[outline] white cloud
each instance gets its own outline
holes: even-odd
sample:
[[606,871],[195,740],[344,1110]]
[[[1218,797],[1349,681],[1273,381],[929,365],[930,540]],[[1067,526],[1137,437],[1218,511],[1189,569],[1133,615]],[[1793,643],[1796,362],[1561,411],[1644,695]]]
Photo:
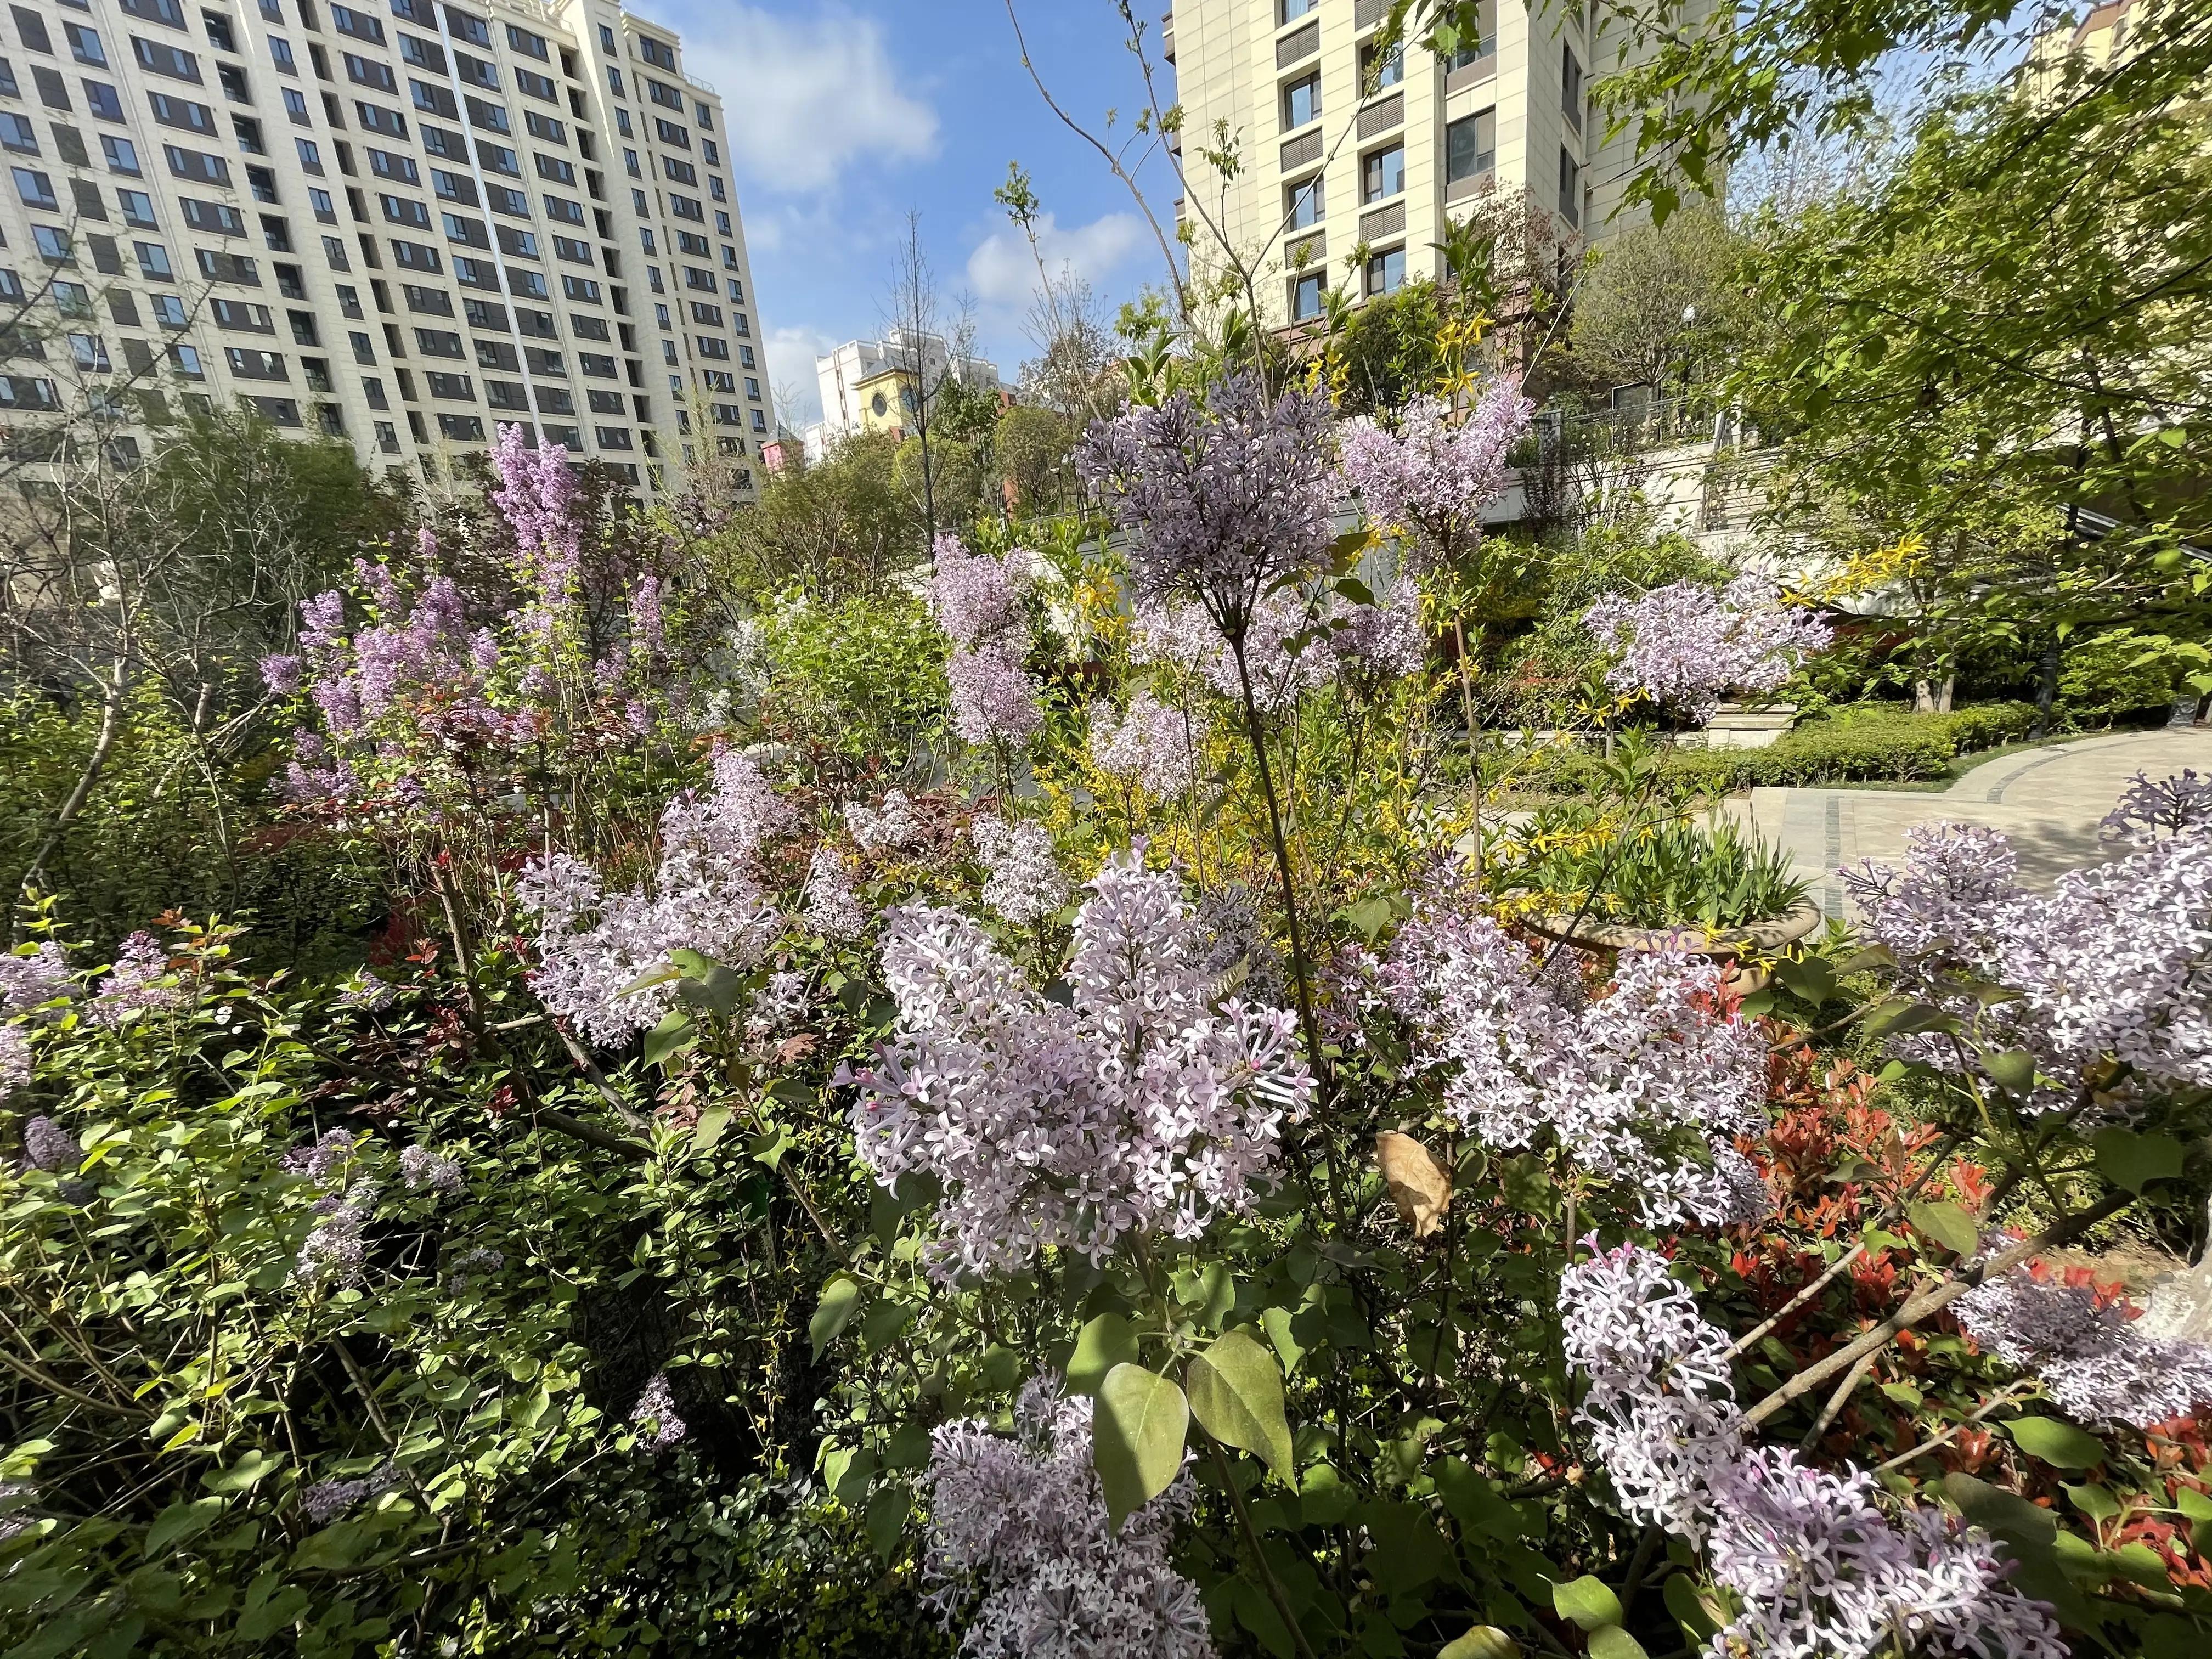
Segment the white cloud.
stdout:
[[899,161],[927,160],[937,152],[939,124],[933,108],[908,94],[902,75],[890,59],[880,24],[839,11],[824,11],[804,19],[785,19],[743,5],[703,8],[700,29],[685,31],[685,59],[720,90],[734,165],[768,190],[804,193],[833,185],[848,164],[863,157]]
[[799,429],[823,418],[814,360],[841,343],[817,329],[802,325],[767,329],[763,348],[771,388],[776,392],[776,417],[787,426]]
[[[1038,249],[1045,266],[1056,279],[1070,268],[1096,285],[1103,285],[1109,276],[1148,242],[1148,231],[1134,213],[1111,213],[1084,226],[1062,230],[1048,212],[1039,218]],[[994,233],[973,251],[967,265],[968,282],[978,299],[989,305],[1024,307],[1041,288],[1038,262],[1023,233],[1011,227]]]

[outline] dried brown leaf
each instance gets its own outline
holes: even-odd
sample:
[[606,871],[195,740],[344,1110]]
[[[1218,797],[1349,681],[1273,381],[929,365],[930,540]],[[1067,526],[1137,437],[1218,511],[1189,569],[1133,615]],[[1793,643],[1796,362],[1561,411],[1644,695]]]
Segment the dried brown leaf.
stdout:
[[1452,1184],[1450,1175],[1422,1143],[1401,1133],[1386,1131],[1376,1135],[1376,1160],[1401,1217],[1410,1225],[1417,1240],[1437,1231],[1451,1200]]

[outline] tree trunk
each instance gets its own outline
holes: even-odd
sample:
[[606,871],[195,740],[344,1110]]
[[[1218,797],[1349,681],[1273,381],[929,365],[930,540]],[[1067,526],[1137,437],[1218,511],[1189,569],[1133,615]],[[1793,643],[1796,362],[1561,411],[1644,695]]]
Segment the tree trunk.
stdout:
[[2036,701],[2037,717],[2030,736],[2039,741],[2050,735],[2060,667],[2060,646],[2055,636],[2045,651],[2041,659]]
[[[18,902],[29,902],[45,873],[45,868],[70,824],[87,803],[101,775],[120,732],[128,672],[119,659],[104,691],[102,722],[91,752],[77,781],[54,818],[19,884]],[[12,940],[15,934],[12,924],[8,933]]]

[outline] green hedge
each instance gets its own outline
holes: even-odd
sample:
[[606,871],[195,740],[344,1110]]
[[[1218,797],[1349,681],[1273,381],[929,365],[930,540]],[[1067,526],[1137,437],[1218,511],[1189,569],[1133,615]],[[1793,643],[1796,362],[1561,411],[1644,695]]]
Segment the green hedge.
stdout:
[[[1703,790],[1725,791],[1763,786],[1801,787],[1845,781],[1932,780],[1943,776],[1957,756],[2021,738],[2031,729],[2036,713],[2032,704],[2012,702],[1972,707],[1944,714],[1916,715],[1894,705],[1850,705],[1802,725],[1770,746],[1759,749],[1686,750],[1669,754],[1663,762],[1664,775],[1670,782]],[[1547,795],[1594,793],[1600,785],[1600,761],[1589,751],[1559,750],[1510,769],[1502,781],[1513,791]]]

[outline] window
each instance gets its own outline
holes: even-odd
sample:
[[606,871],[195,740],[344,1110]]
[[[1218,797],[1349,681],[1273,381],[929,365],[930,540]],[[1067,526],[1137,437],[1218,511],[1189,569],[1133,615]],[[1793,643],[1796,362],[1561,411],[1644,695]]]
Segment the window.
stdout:
[[672,191],[668,195],[669,211],[675,216],[703,223],[705,216],[702,204],[695,198]]
[[511,132],[511,123],[503,106],[470,97],[464,100],[469,123],[478,129],[505,134]]
[[662,157],[663,172],[668,179],[697,188],[698,174],[696,167],[692,163],[669,157]]
[[343,59],[349,79],[356,83],[390,94],[397,93],[397,80],[392,67],[381,62],[368,59],[353,53],[344,53]]
[[118,189],[117,195],[123,218],[126,223],[137,228],[157,228],[151,198],[142,192],[128,189]]
[[385,40],[381,21],[373,15],[356,11],[344,6],[332,5],[330,9],[332,27],[340,32],[381,46]]
[[398,51],[403,61],[433,73],[442,75],[446,72],[447,62],[443,48],[435,43],[418,38],[403,31],[398,35]]
[[617,52],[619,49],[612,28],[602,23],[598,29],[603,49],[609,52]]
[[177,343],[169,347],[169,356],[175,371],[182,377],[192,380],[204,380],[204,371],[197,349],[189,343]]
[[430,395],[434,398],[447,400],[476,401],[473,380],[469,375],[432,371],[426,374]]
[[167,329],[179,329],[186,325],[187,315],[183,300],[176,295],[161,294],[151,296],[150,305],[156,323]]
[[142,172],[132,142],[127,138],[103,134],[101,141],[103,153],[111,171],[139,177]]
[[1406,249],[1401,246],[1371,255],[1365,264],[1365,294],[1370,297],[1390,294],[1405,286],[1407,269]]
[[1291,229],[1303,229],[1319,222],[1325,216],[1323,178],[1316,175],[1285,187],[1286,214]]
[[94,314],[90,290],[82,284],[64,280],[55,282],[52,288],[52,296],[58,311],[64,316],[91,319]]
[[1405,77],[1404,50],[1401,45],[1385,57],[1380,56],[1373,46],[1363,46],[1360,54],[1360,70],[1363,95],[1402,84]]
[[245,234],[245,222],[238,210],[226,204],[201,201],[189,197],[179,199],[186,223],[193,228],[204,234],[229,236]]
[[657,135],[662,143],[689,150],[691,147],[691,141],[688,128],[678,123],[672,123],[664,118],[655,117],[654,123]]
[[492,171],[514,177],[521,177],[519,155],[514,149],[479,139],[475,149],[480,166]]
[[309,125],[310,118],[305,94],[297,88],[287,88],[282,89],[281,97],[289,118],[297,125]]
[[459,359],[465,356],[461,336],[450,331],[418,328],[413,330],[418,348],[427,356]]
[[438,250],[434,247],[394,238],[391,240],[396,263],[404,269],[437,273],[442,270],[442,258]]
[[155,120],[160,124],[211,135],[215,130],[214,112],[208,106],[187,99],[175,98],[155,90],[149,94],[149,101]]
[[313,214],[321,222],[334,224],[337,222],[333,200],[329,192],[319,187],[310,186],[307,192]]
[[255,200],[264,204],[276,204],[279,201],[274,174],[271,170],[264,167],[249,166],[245,169],[250,192]]
[[1581,222],[1582,192],[1579,165],[1563,146],[1559,156],[1559,213],[1570,226],[1579,227]]
[[590,265],[595,262],[592,251],[588,244],[556,234],[553,238],[556,256],[566,261]]
[[[403,113],[357,100],[355,106],[361,125],[368,131],[382,133],[404,141],[408,136],[407,122]],[[427,147],[428,132],[426,128],[425,141]]]
[[533,155],[533,161],[537,173],[542,179],[574,187],[576,180],[574,165],[564,158],[550,157],[542,155]]
[[622,72],[620,68],[610,65],[606,71],[609,88],[618,100],[625,95]]
[[702,101],[695,101],[694,109],[696,124],[704,131],[711,132],[714,130],[713,118],[709,106]]
[[1284,85],[1281,89],[1282,129],[1286,131],[1308,125],[1319,118],[1321,112],[1320,96],[1320,76],[1317,71]]
[[450,317],[453,313],[452,297],[441,289],[424,288],[411,284],[403,284],[402,292],[409,309],[415,313]]
[[497,91],[501,85],[496,66],[464,52],[456,52],[453,56],[454,68],[459,78],[472,85]]
[[550,78],[526,69],[518,67],[515,72],[517,87],[524,94],[556,104],[559,100],[558,92],[554,82]]
[[59,204],[54,194],[50,176],[44,172],[20,167],[11,169],[17,194],[26,206],[52,211],[59,211]]
[[21,40],[27,49],[50,55],[53,50],[45,21],[39,15],[19,5],[10,7]]
[[497,238],[501,252],[511,256],[535,259],[541,257],[536,236],[532,232],[503,225],[497,227]]
[[581,227],[585,222],[584,212],[580,204],[547,194],[543,199],[545,211],[549,217]]
[[648,77],[641,76],[648,97],[653,103],[681,112],[684,107],[684,99],[676,89]]
[[295,137],[295,149],[303,171],[314,175],[322,175],[325,172],[318,144],[313,140]]
[[545,277],[537,271],[514,270],[507,272],[507,288],[509,292],[518,296],[539,300],[550,300],[550,291]]
[[458,107],[452,94],[447,88],[411,77],[409,83],[412,105],[419,111],[441,116],[447,118],[458,118]]
[[493,212],[527,218],[529,215],[528,198],[520,191],[496,184],[486,184],[486,204]]
[[636,38],[640,54],[646,61],[672,73],[677,71],[676,51],[672,46],[649,36],[641,34]]
[[166,247],[157,243],[135,242],[133,250],[143,275],[149,280],[173,281],[173,272]]
[[46,226],[33,226],[33,243],[41,257],[52,263],[64,264],[71,262],[72,257],[70,240],[66,233],[56,228]]
[[235,54],[238,51],[232,25],[228,18],[213,13],[203,13],[205,33],[211,46],[221,51]]
[[563,122],[533,111],[526,111],[526,127],[532,136],[545,142],[565,145],[567,142],[567,130]]
[[267,333],[274,333],[274,325],[268,307],[263,305],[214,297],[209,302],[210,316],[218,326],[228,329]]
[[1287,24],[1315,11],[1318,7],[1319,0],[1279,0],[1279,24]]
[[1486,111],[1452,122],[1446,129],[1446,176],[1448,186],[1467,184],[1492,173],[1495,167],[1495,111]]
[[564,273],[562,279],[564,294],[572,301],[596,304],[601,302],[601,289],[598,282]]
[[460,442],[481,442],[484,439],[482,416],[441,412],[436,416],[441,435],[448,441]]
[[643,173],[638,151],[625,147],[624,153],[625,171],[633,178],[643,178]]
[[1562,92],[1563,109],[1568,124],[1577,134],[1583,131],[1583,70],[1571,45],[1562,42]]
[[107,59],[97,33],[89,27],[71,22],[64,22],[64,33],[70,44],[72,56],[76,62],[99,68],[107,68]]
[[33,126],[27,117],[10,112],[0,112],[0,147],[21,153],[36,155],[40,149]]
[[386,194],[379,194],[378,200],[384,216],[387,222],[411,225],[426,230],[430,223],[428,209],[422,203]]
[[[473,206],[479,205],[479,199],[473,181],[443,168],[433,167],[431,171],[432,187],[441,198]],[[405,167],[404,175],[396,171],[387,176],[404,176],[413,182],[416,167],[410,157],[386,156],[380,159],[396,167]],[[373,162],[379,158],[379,152],[371,151]]]
[[548,44],[544,38],[509,22],[505,28],[506,36],[512,49],[540,61],[550,61]]
[[493,45],[489,23],[448,6],[444,9],[448,28],[454,37],[488,49]]
[[1322,314],[1324,292],[1323,273],[1316,271],[1303,275],[1294,279],[1291,284],[1291,311],[1292,321],[1305,321]]
[[267,40],[272,61],[282,72],[295,75],[298,73],[296,64],[290,43],[283,38],[272,36]]
[[107,83],[87,78],[82,82],[88,109],[96,118],[118,123],[125,121],[126,117],[119,95],[115,88]]
[[441,215],[442,228],[448,240],[471,247],[489,249],[491,245],[489,229],[482,222],[460,215],[445,213]]
[[690,318],[695,324],[717,328],[723,326],[724,318],[721,308],[718,306],[696,301],[690,303]]
[[149,71],[198,84],[203,80],[195,54],[161,42],[153,42],[134,35],[131,40],[134,54],[142,68]]
[[1363,160],[1362,199],[1364,204],[1373,204],[1402,193],[1405,186],[1405,155],[1403,144],[1400,143],[1370,155]]

